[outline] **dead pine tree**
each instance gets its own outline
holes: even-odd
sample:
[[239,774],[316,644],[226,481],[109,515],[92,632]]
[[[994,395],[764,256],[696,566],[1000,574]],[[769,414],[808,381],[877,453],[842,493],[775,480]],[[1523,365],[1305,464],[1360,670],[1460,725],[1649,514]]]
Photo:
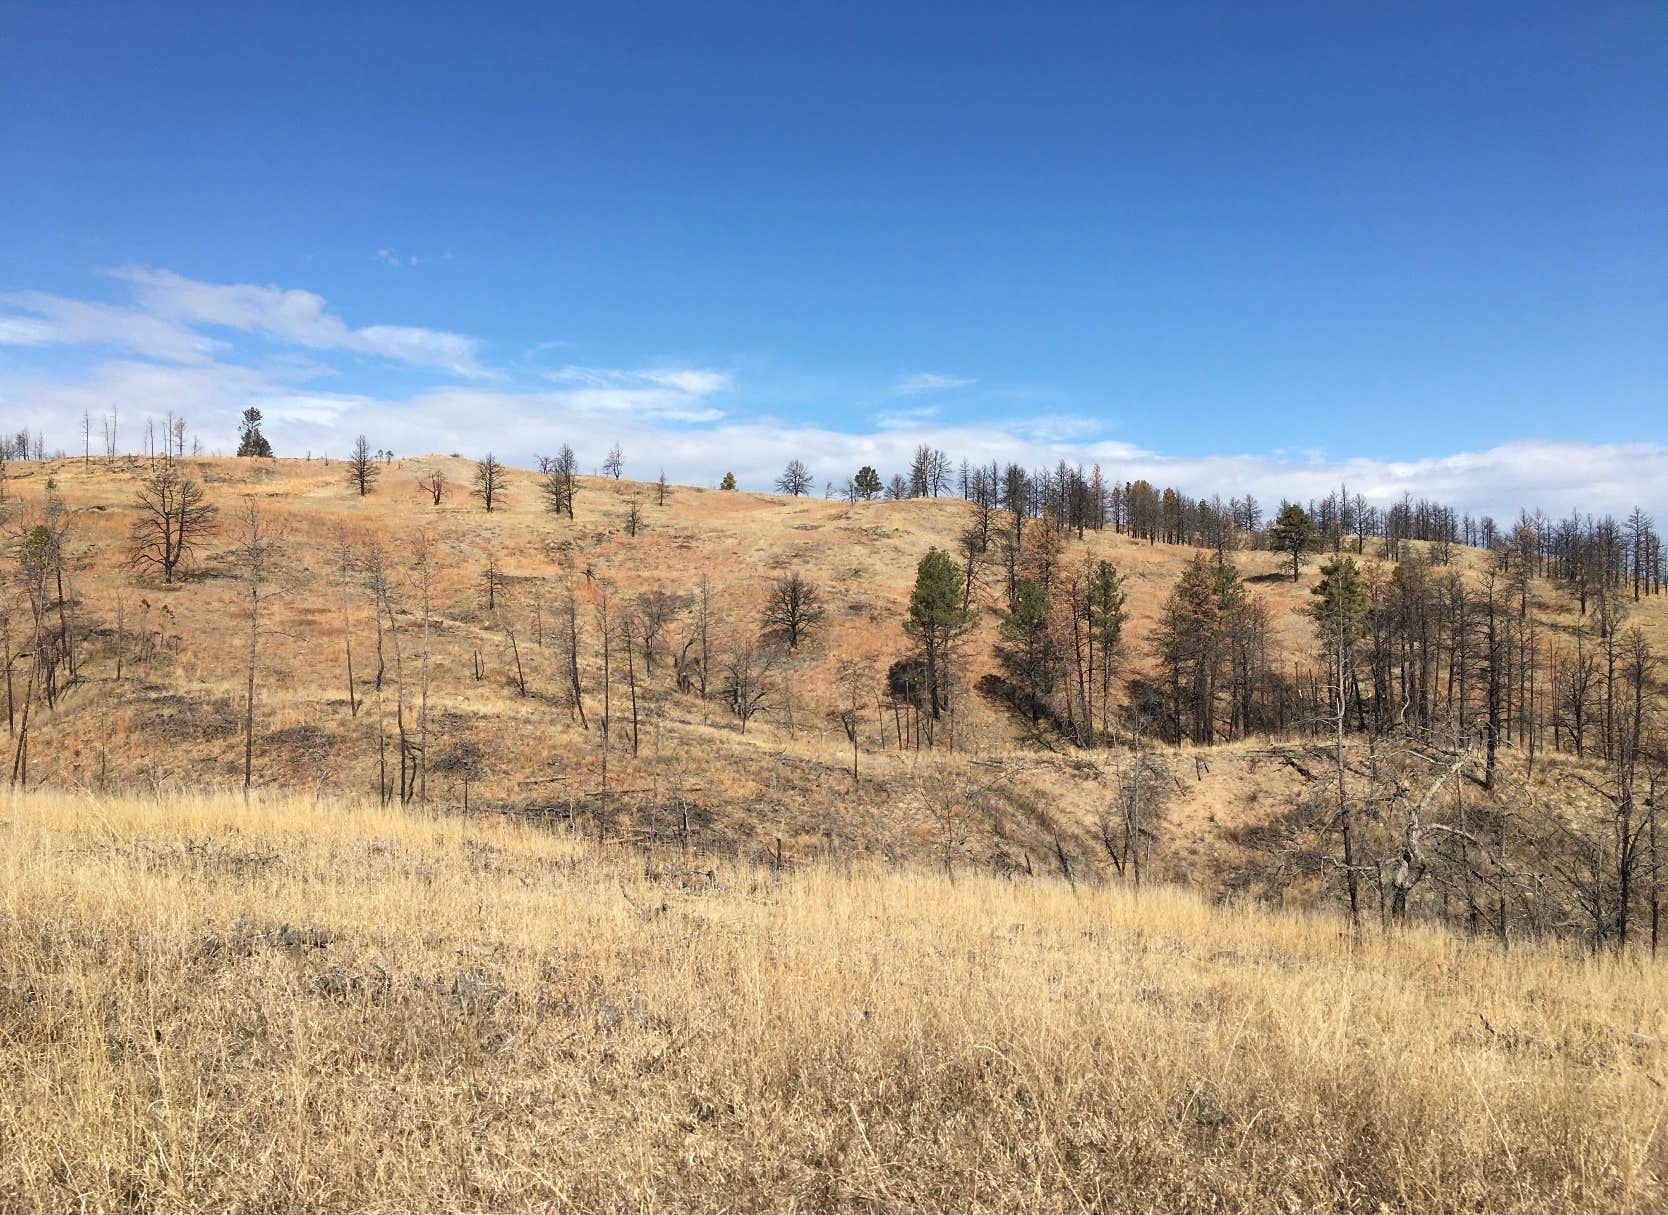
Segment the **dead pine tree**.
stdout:
[[610,608],[607,584],[599,580],[597,601],[595,610],[601,645],[603,706],[600,721],[601,771],[601,786],[600,790],[602,817],[599,821],[599,841],[601,837],[601,822],[606,819],[608,807],[608,760],[611,719],[611,650],[612,628],[609,612]]
[[200,484],[182,473],[178,464],[169,460],[143,478],[135,502],[138,516],[131,525],[129,559],[135,568],[161,571],[164,583],[171,583],[177,570],[192,557],[196,545],[212,532],[216,508],[205,501],[205,492]]
[[633,651],[639,628],[636,612],[628,605],[619,613],[622,647],[626,663],[626,670],[631,716],[631,745],[633,758],[639,754],[639,708]]
[[70,537],[70,513],[60,498],[49,491],[45,515],[45,522],[51,536],[52,571],[55,584],[59,642],[68,682],[74,682],[77,672],[74,643],[74,632],[70,619],[72,597],[65,587],[65,555],[68,549]]
[[419,806],[426,806],[426,786],[428,767],[430,676],[430,662],[432,623],[433,544],[429,533],[425,530],[418,533],[413,548],[422,616],[419,689],[418,741],[416,760],[418,765],[417,798]]
[[271,523],[263,517],[253,499],[246,499],[238,517],[238,541],[231,554],[234,565],[241,573],[245,587],[248,622],[245,655],[244,754],[243,792],[246,804],[253,784],[254,734],[254,715],[262,606],[269,578],[282,550],[282,541]]
[[[373,544],[366,549],[364,565],[366,580],[384,627],[379,627],[379,656],[384,632],[393,651],[395,680],[395,720],[400,770],[398,792],[402,804],[409,800],[413,791],[413,756],[404,709],[405,705],[402,650],[390,574],[380,546]],[[382,762],[382,798],[388,800],[385,758]],[[380,690],[382,682],[379,670],[378,688],[379,722],[382,716]],[[379,738],[385,738],[385,728],[379,724]]]
[[492,614],[497,611],[499,598],[503,596],[507,588],[507,579],[499,565],[495,552],[489,549],[486,555],[486,562],[479,579],[479,589],[487,611]]
[[518,693],[524,699],[528,694],[528,689],[514,624],[506,613],[501,622],[502,631],[511,653]]
[[[354,679],[349,604],[349,588],[354,566],[353,553],[346,528],[338,526],[335,549],[339,585],[347,688],[349,695],[350,717],[357,717],[358,704]],[[119,675],[120,656],[118,650],[118,679]],[[121,604],[118,599],[118,613]]]
[[840,694],[840,708],[837,714],[852,748],[852,789],[854,793],[859,789],[859,734],[860,716],[867,703],[867,691],[871,683],[871,672],[865,664],[855,658],[843,657],[838,662],[835,673],[836,687]]
[[578,610],[572,572],[565,579],[563,596],[561,600],[563,661],[567,676],[572,711],[577,712],[582,729],[588,729],[583,699],[579,662],[580,640]]
[[492,512],[496,503],[507,494],[508,477],[506,468],[489,451],[481,460],[477,461],[473,473],[471,495],[480,499],[487,513]]
[[381,475],[381,470],[375,459],[365,436],[361,434],[356,440],[348,459],[347,479],[361,497],[367,495]]

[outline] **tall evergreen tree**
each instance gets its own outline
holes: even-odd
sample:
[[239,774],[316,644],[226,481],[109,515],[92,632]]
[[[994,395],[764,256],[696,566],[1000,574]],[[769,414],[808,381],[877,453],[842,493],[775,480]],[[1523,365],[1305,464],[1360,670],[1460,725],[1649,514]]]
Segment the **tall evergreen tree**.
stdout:
[[239,430],[240,440],[236,454],[240,457],[251,457],[272,458],[274,453],[270,443],[261,432],[262,414],[258,408],[251,406],[242,413]]
[[1316,526],[1306,511],[1296,503],[1286,504],[1268,531],[1268,541],[1271,549],[1289,555],[1292,562],[1292,581],[1297,581],[1304,554],[1313,542],[1317,532]]
[[963,603],[960,573],[954,559],[947,553],[933,546],[920,561],[904,628],[918,642],[931,717],[936,720],[948,706],[951,648],[968,626],[969,614]]

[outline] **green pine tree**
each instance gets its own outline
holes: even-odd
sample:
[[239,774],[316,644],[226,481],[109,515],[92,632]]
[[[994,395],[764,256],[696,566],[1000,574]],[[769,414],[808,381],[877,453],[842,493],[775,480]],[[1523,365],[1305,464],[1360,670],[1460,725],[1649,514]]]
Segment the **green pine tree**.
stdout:
[[950,648],[967,626],[970,614],[963,606],[960,570],[948,553],[933,546],[920,561],[904,628],[919,644],[931,715],[936,720],[948,704]]
[[733,473],[727,471],[724,476],[720,485],[720,489],[724,491],[734,491],[737,487],[736,479]]
[[1311,518],[1301,506],[1294,503],[1286,505],[1268,532],[1268,542],[1271,549],[1290,555],[1292,562],[1292,580],[1298,581],[1300,566],[1305,553],[1317,534],[1317,530]]
[[270,443],[260,431],[262,416],[259,409],[251,406],[243,412],[240,424],[240,440],[236,455],[240,457],[249,457],[272,458],[274,453]]
[[1034,724],[1038,720],[1043,696],[1052,690],[1049,627],[1050,604],[1042,585],[1030,578],[1020,578],[1016,584],[1013,605],[1001,624],[1001,636],[1015,646],[1010,659],[1025,683],[1031,720]]
[[855,476],[854,483],[859,496],[865,500],[871,500],[883,492],[884,486],[877,471],[872,466],[864,465]]
[[1339,556],[1327,561],[1320,569],[1321,581],[1310,590],[1314,599],[1308,606],[1309,615],[1315,620],[1317,636],[1329,646],[1349,645],[1364,636],[1366,616],[1371,602],[1362,581],[1360,571],[1352,557]]

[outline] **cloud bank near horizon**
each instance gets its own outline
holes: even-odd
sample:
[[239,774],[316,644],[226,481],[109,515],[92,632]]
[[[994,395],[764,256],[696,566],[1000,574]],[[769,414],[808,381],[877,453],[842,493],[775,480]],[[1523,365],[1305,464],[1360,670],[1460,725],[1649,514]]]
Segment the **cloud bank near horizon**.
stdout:
[[[805,460],[820,484],[840,485],[866,463],[888,476],[905,469],[916,446],[924,442],[972,463],[1100,464],[1108,480],[1144,479],[1198,496],[1255,494],[1264,504],[1321,497],[1341,484],[1381,505],[1407,494],[1439,500],[1462,511],[1512,519],[1519,508],[1621,514],[1637,504],[1659,516],[1668,513],[1668,445],[1648,441],[1611,443],[1509,438],[1486,449],[1401,461],[1287,452],[1173,456],[1103,437],[1108,425],[1094,418],[1036,413],[986,421],[943,421],[938,409],[887,410],[884,397],[925,395],[972,384],[968,378],[935,373],[895,380],[864,425],[822,426],[749,413],[733,404],[742,387],[730,371],[698,366],[494,368],[476,337],[402,325],[349,326],[315,293],[271,286],[201,283],[158,268],[125,267],[109,273],[132,297],[119,305],[35,292],[0,293],[0,428],[43,430],[50,448],[78,448],[81,415],[91,413],[98,447],[99,418],[117,408],[131,449],[148,416],[184,415],[209,452],[233,450],[237,417],[250,404],[262,410],[266,431],[281,455],[342,454],[359,434],[398,454],[492,452],[522,466],[568,442],[590,470],[616,441],[625,449],[627,476],[712,486],[731,471],[744,488],[766,489],[790,459]],[[396,395],[328,391],[323,386],[342,360],[394,366],[435,380],[429,387]],[[32,364],[28,357],[60,347],[100,356]]]

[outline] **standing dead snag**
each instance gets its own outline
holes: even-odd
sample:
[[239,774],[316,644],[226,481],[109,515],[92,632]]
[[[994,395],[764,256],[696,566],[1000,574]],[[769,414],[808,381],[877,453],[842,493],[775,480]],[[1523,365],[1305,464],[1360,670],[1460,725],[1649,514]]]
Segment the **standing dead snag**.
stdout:
[[[382,622],[386,624],[385,633],[393,648],[396,691],[396,725],[400,765],[399,796],[401,803],[407,802],[414,791],[414,757],[404,714],[403,660],[390,575],[380,546],[373,543],[366,548],[363,566],[366,581],[379,617],[379,664],[384,633]],[[379,715],[379,756],[385,752],[385,734],[381,704],[382,672],[380,666],[377,684]],[[383,800],[387,801],[386,764],[384,758],[381,762],[380,792]]]
[[508,482],[507,471],[489,451],[484,457],[476,463],[473,475],[471,495],[482,501],[486,511],[490,513],[494,508],[495,502],[506,495]]
[[[353,567],[353,555],[346,528],[338,526],[336,548],[343,632],[347,687],[350,705],[350,717],[356,717],[358,706],[353,672],[349,604],[349,582]],[[118,678],[120,670],[120,656],[118,652]]]
[[367,495],[382,472],[375,460],[365,436],[361,434],[357,439],[347,462],[348,482],[355,488],[360,496]]
[[579,664],[580,641],[577,605],[572,573],[565,578],[563,597],[561,603],[563,631],[562,637],[563,663],[566,670],[572,711],[577,712],[582,729],[588,729],[582,694]]
[[707,700],[710,665],[710,639],[713,603],[710,575],[703,573],[695,602],[695,618],[691,634],[686,640],[676,661],[678,686],[681,692],[697,691],[703,701]]
[[428,772],[429,736],[430,650],[432,627],[432,541],[427,530],[419,532],[414,545],[414,556],[419,585],[422,615],[419,718],[417,760],[419,767],[417,782],[417,794],[419,805],[426,805],[426,781]]
[[479,578],[479,590],[488,612],[497,612],[498,600],[506,595],[508,584],[507,577],[499,566],[495,552],[489,548],[486,555],[486,564]]
[[638,633],[638,612],[628,604],[620,613],[620,625],[623,651],[625,659],[631,716],[631,745],[633,758],[639,754],[639,707],[633,645]]
[[603,706],[600,719],[602,812],[605,819],[608,809],[608,765],[609,737],[611,725],[611,647],[612,629],[609,611],[609,598],[607,582],[598,582],[598,597],[596,607],[597,622],[601,640]]
[[236,566],[241,570],[247,594],[248,630],[246,652],[244,726],[244,796],[247,801],[252,783],[254,742],[254,706],[263,592],[267,577],[281,552],[282,542],[270,523],[262,517],[253,499],[247,499],[239,515],[239,540],[231,555]]
[[171,583],[177,569],[193,556],[196,545],[213,531],[216,508],[205,501],[205,492],[201,484],[184,475],[176,463],[167,460],[143,478],[135,503],[139,514],[131,526],[130,561],[136,568],[160,570],[166,583]]
[[578,467],[576,453],[565,443],[555,457],[539,457],[538,461],[541,478],[539,488],[549,510],[556,515],[566,514],[570,521],[574,518],[573,505]]
[[859,787],[859,730],[860,716],[867,704],[868,693],[872,682],[872,672],[867,664],[850,657],[843,657],[837,663],[835,675],[836,687],[840,695],[840,706],[837,715],[852,747],[852,786],[854,793]]

